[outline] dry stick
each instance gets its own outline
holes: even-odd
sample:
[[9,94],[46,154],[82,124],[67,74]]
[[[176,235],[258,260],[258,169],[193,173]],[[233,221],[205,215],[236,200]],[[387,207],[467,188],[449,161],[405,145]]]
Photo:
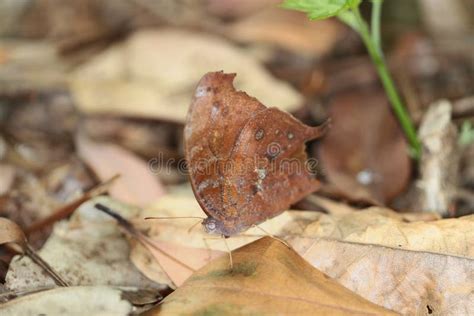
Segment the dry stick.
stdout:
[[50,215],[45,218],[39,220],[28,227],[25,231],[25,235],[31,235],[32,233],[42,229],[60,220],[65,218],[74,212],[81,204],[90,199],[106,192],[114,181],[119,178],[120,175],[116,175],[86,192],[81,196],[71,202],[64,205],[60,207],[56,210]]
[[[139,242],[146,248],[151,247],[155,249],[161,253],[168,258],[177,263],[194,272],[197,271],[186,264],[182,262],[178,259],[167,253],[158,247],[146,236],[135,228],[131,223],[108,207],[100,203],[96,203],[95,208],[107,214],[115,219],[121,227],[125,229],[128,234],[133,237]],[[161,267],[164,272],[167,273],[166,270]],[[156,260],[160,266],[160,263]]]
[[69,284],[61,278],[59,274],[45,261],[37,254],[28,242],[25,242],[25,244],[23,248],[25,253],[32,261],[38,265],[52,277],[57,285],[65,287],[69,286]]

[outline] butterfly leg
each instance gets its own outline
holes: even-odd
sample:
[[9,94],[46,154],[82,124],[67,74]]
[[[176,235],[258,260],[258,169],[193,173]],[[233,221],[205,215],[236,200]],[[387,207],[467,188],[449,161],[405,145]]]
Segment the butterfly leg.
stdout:
[[211,259],[212,248],[210,246],[208,242],[209,239],[213,239],[215,238],[211,238],[203,237],[203,241],[205,245],[207,250],[208,250],[208,261],[212,260]]
[[222,235],[225,245],[228,251],[229,257],[230,266],[230,270],[233,270],[233,262],[232,253],[230,248],[228,244],[226,239],[227,237],[223,235]]
[[289,248],[291,248],[289,244],[285,241],[284,240],[273,235],[268,232],[264,229],[258,225],[255,225],[253,226],[259,229],[263,232],[268,236],[271,238],[272,238],[282,243],[288,247]]
[[229,264],[231,271],[233,268],[233,259],[231,250],[227,242],[226,238],[229,238],[222,235],[219,237],[203,237],[204,242],[209,250],[212,250],[207,241],[208,240],[224,239],[223,240],[229,256]]

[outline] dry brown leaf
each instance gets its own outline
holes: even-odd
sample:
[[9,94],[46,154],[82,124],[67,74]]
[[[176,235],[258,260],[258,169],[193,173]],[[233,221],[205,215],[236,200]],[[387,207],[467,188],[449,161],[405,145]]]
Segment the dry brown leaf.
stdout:
[[319,154],[328,179],[340,191],[346,196],[354,200],[374,201],[382,204],[392,199],[403,191],[407,184],[410,176],[411,168],[407,145],[402,132],[392,112],[385,96],[380,92],[358,90],[339,95],[332,100],[329,110],[329,115],[332,119],[332,128],[323,140],[319,149]]
[[45,41],[29,41],[7,40],[3,39],[0,43],[0,93],[13,93],[38,90],[63,88],[66,84],[65,65],[58,57],[53,45]]
[[297,109],[302,103],[302,96],[289,85],[272,77],[257,60],[245,54],[237,47],[228,42],[213,36],[181,30],[162,29],[137,32],[126,41],[105,51],[78,68],[71,76],[71,89],[80,110],[89,113],[109,113],[150,118],[155,118],[184,123],[190,100],[196,84],[202,75],[210,71],[239,72],[239,77],[236,86],[254,96],[266,105],[279,107],[289,112]]
[[154,176],[147,164],[133,153],[117,145],[110,143],[97,143],[87,138],[83,135],[79,134],[76,140],[76,146],[79,155],[83,160],[97,175],[101,181],[106,181],[118,174],[121,176],[113,183],[109,191],[110,195],[123,202],[141,206],[145,206],[161,197],[165,191],[158,178]]
[[282,1],[278,0],[207,0],[207,9],[212,13],[224,17],[234,17],[245,16],[251,14],[260,10],[266,7],[270,7],[278,5]]
[[0,245],[8,243],[14,243],[23,246],[26,244],[26,237],[21,228],[14,222],[6,218],[0,217]]
[[156,262],[150,262],[149,257],[142,251],[135,249],[134,254],[131,258],[134,264],[148,277],[156,282],[169,285],[173,287],[179,287],[197,270],[206,265],[207,263],[223,254],[223,252],[209,249],[193,248],[171,243],[148,239],[148,242],[142,245],[146,248]]
[[25,254],[27,258],[36,264],[35,267],[42,269],[41,271],[50,276],[55,283],[61,286],[68,286],[68,283],[45,261],[36,252],[31,246],[28,242],[27,238],[22,230],[17,224],[10,220],[6,218],[0,218],[0,245],[5,244],[9,244],[16,251]]
[[315,267],[332,277],[346,287],[372,302],[406,315],[469,315],[474,313],[474,259],[433,253],[425,251],[411,251],[384,247],[376,245],[366,245],[319,238],[312,238],[296,237],[289,241],[294,248],[299,253]]
[[261,43],[273,45],[288,50],[297,54],[306,55],[310,57],[321,57],[329,53],[341,36],[343,29],[342,25],[333,20],[310,21],[306,18],[304,13],[293,11],[289,11],[274,7],[271,7],[239,20],[224,29],[225,34],[236,41],[247,43]]
[[[14,166],[4,164],[0,164],[0,196],[8,192],[10,189],[12,185],[15,178],[15,174],[16,170]],[[1,143],[0,145],[0,153],[1,151]],[[1,152],[0,155],[1,157]]]
[[[465,302],[466,295],[464,289],[456,289],[456,278],[447,287],[441,288],[441,283],[432,280],[439,274],[443,282],[448,282],[439,267],[445,259],[451,263],[450,274],[460,270],[470,271],[472,260],[459,257],[474,257],[473,216],[451,219],[423,221],[423,216],[407,219],[406,215],[382,208],[373,207],[364,210],[354,211],[349,209],[333,211],[334,215],[328,215],[316,212],[303,212],[289,211],[263,224],[264,229],[290,242],[300,254],[312,260],[317,256],[321,262],[316,267],[328,272],[337,271],[330,276],[345,278],[343,283],[357,293],[376,303],[401,312],[408,309],[404,302],[409,302],[420,311],[427,311],[426,306],[416,305],[427,297],[436,296],[447,297],[451,303],[458,290],[464,295],[460,299]],[[187,230],[196,220],[176,220],[146,222],[149,227],[150,236],[155,240],[169,241],[192,247],[204,247],[205,234],[198,228],[187,234]],[[143,216],[202,216],[202,212],[189,190],[165,196],[151,207],[143,211]],[[399,269],[409,269],[409,266],[401,266],[405,259],[413,264],[417,261],[423,262],[422,273],[438,287],[431,287],[426,281],[414,280],[422,285],[415,290],[407,290],[400,293],[391,293],[386,301],[382,300],[386,288],[395,288],[400,281],[405,289],[412,280],[413,274],[408,274],[411,278],[404,280]],[[255,236],[250,237],[238,236],[226,240],[232,249],[255,240]],[[222,240],[207,241],[211,249],[225,250],[225,245]],[[371,273],[374,269],[378,273],[394,277],[379,282]],[[327,209],[338,207],[338,203],[328,201],[323,205]],[[263,234],[257,228],[245,235]],[[358,276],[358,271],[362,271],[368,275],[362,279]],[[356,262],[357,269],[351,270],[350,262]],[[434,305],[446,311],[447,305]],[[326,246],[318,248],[318,244],[324,242]],[[350,256],[345,253],[346,249],[351,249]],[[316,244],[308,252],[312,242]],[[314,247],[319,250],[313,255]],[[467,272],[464,276],[474,277]],[[138,253],[135,248],[132,257]],[[430,259],[434,265],[430,269]],[[365,261],[366,256],[371,260]]]
[[[143,218],[156,216],[165,217],[178,217],[183,216],[200,217],[204,214],[189,188],[184,192],[165,195],[157,202],[142,211],[135,221],[136,226],[147,232],[148,240],[163,250],[159,252],[155,249],[147,250],[138,243],[132,243],[131,260],[142,273],[156,282],[174,286],[170,279],[176,284],[180,284],[195,270],[201,267],[211,259],[223,254],[227,249],[226,244],[221,237],[212,237],[200,227],[199,220],[194,218],[186,219],[174,218],[168,219],[143,221]],[[289,232],[302,231],[306,224],[315,220],[320,214],[313,212],[298,212],[292,213],[286,212],[259,225],[268,233],[282,235]],[[226,240],[231,250],[251,242],[266,234],[258,228],[252,228],[244,234]],[[163,251],[186,264],[195,269],[186,269],[182,265],[166,258]],[[186,256],[187,249],[194,249],[196,253],[192,256]],[[162,256],[167,261],[163,265]],[[156,258],[161,263],[156,264]]]
[[369,302],[363,299],[312,267],[295,252],[280,242],[268,236],[233,252],[234,266],[232,271],[229,267],[229,260],[226,256],[216,260],[197,272],[183,285],[165,299],[161,305],[150,311],[148,315],[205,314],[218,314],[239,315],[260,314],[283,315],[327,315],[396,315],[394,313]]
[[[129,259],[129,246],[127,241],[114,220],[95,209],[93,204],[98,202],[107,203],[127,217],[135,216],[138,210],[104,197],[98,197],[81,205],[72,216],[69,221],[58,222],[55,226],[52,234],[43,247],[38,253],[71,285],[108,285],[159,288],[159,285],[147,279],[135,268]],[[15,257],[11,263],[6,278],[6,285],[8,289],[17,291],[53,286],[54,282],[26,257]]]
[[[153,240],[140,231],[128,220],[115,210],[114,204],[112,200],[104,200],[108,203],[95,203],[94,207],[115,219],[120,226],[136,241],[134,248],[138,249],[138,255],[132,256],[135,264],[148,276],[159,283],[166,284],[172,287],[180,286],[190,275],[214,258],[223,254],[218,251],[214,251],[208,248],[207,250],[188,247],[172,243]],[[144,252],[142,248],[147,249]],[[149,254],[149,256],[144,255]]]

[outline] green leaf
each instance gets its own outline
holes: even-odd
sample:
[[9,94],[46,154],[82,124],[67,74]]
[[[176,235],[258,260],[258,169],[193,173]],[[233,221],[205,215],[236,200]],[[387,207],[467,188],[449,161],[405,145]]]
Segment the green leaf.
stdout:
[[285,0],[281,5],[281,7],[294,10],[301,11],[307,13],[310,19],[315,20],[323,19],[335,16],[345,9],[352,8],[360,4],[361,0]]
[[466,120],[461,127],[461,129],[458,142],[462,146],[466,146],[474,142],[474,129],[471,123],[472,122],[470,122]]

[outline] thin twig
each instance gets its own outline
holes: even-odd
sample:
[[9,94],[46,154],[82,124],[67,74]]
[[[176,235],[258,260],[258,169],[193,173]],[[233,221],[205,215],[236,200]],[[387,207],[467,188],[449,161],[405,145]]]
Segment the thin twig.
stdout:
[[119,178],[119,175],[116,175],[86,192],[81,196],[71,202],[64,205],[60,207],[56,210],[50,215],[34,223],[27,228],[26,227],[25,234],[30,236],[32,233],[45,228],[58,221],[65,218],[74,212],[81,204],[90,199],[106,192],[114,181]]
[[25,254],[34,262],[38,265],[46,272],[52,277],[57,285],[65,287],[69,286],[69,284],[61,278],[61,276],[45,261],[38,255],[28,242],[25,242],[24,249]]
[[[150,247],[158,251],[165,256],[176,263],[194,272],[196,270],[186,264],[175,257],[167,253],[154,244],[151,239],[139,231],[128,221],[120,215],[108,207],[99,203],[95,203],[95,208],[107,214],[115,219],[118,223],[130,236],[135,238],[138,242],[148,249]],[[167,273],[165,269],[161,269],[166,273]],[[159,264],[158,260],[156,260],[158,263]]]

